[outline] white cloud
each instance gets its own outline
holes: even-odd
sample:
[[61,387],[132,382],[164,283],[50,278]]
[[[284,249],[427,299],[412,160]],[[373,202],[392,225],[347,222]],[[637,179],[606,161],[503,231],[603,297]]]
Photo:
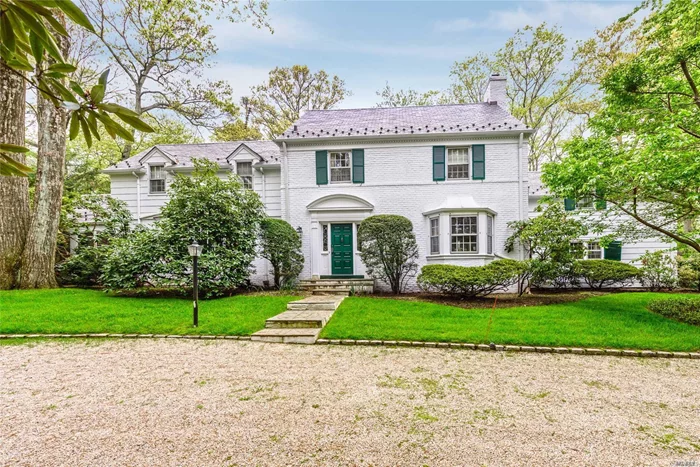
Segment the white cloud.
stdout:
[[543,22],[560,25],[566,27],[580,27],[578,26],[601,28],[610,24],[631,11],[634,6],[629,3],[622,3],[606,4],[586,2],[552,2],[548,1],[540,3],[529,3],[527,10],[520,5],[517,9],[497,10],[490,11],[485,19],[478,21],[468,18],[460,18],[444,21],[439,21],[434,24],[435,30],[443,32],[453,32],[471,30],[481,28],[485,29],[513,31],[528,25],[536,26]]

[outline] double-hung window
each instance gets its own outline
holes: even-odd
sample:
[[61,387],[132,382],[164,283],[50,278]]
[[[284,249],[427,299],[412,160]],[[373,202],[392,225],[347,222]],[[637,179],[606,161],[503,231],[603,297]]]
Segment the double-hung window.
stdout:
[[241,178],[244,188],[249,189],[253,189],[253,175],[252,162],[236,162],[237,175]]
[[352,181],[352,176],[351,157],[350,152],[330,152],[330,183],[344,183]]
[[487,254],[493,254],[493,216],[488,215],[487,218]]
[[478,253],[478,239],[477,216],[473,216],[467,216],[451,217],[451,253]]
[[430,254],[440,254],[440,240],[439,221],[439,217],[435,217],[430,219]]
[[447,148],[447,179],[469,179],[469,155],[468,148]]
[[149,192],[152,194],[165,193],[165,174],[163,165],[151,165],[150,168],[150,175]]
[[603,259],[603,252],[601,247],[598,242],[589,242],[587,245],[587,259]]

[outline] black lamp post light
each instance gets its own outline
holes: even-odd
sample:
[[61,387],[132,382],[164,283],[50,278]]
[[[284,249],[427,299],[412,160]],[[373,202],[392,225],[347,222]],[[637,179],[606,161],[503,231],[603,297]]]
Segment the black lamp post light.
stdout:
[[195,241],[194,243],[188,246],[188,251],[193,260],[193,326],[196,327],[198,326],[198,258],[202,253],[204,247],[200,245]]

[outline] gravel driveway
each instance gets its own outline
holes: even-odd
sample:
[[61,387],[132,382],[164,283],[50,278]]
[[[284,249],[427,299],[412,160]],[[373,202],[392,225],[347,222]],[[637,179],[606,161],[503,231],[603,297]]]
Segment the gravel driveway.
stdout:
[[0,465],[85,466],[134,465],[371,465],[376,466],[547,465],[700,465],[700,361],[478,352],[465,350],[285,345],[227,341],[145,340],[54,342],[0,347]]

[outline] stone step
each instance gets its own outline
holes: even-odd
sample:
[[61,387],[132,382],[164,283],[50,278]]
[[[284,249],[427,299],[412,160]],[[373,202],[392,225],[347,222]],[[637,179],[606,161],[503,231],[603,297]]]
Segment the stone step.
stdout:
[[278,329],[270,328],[266,328],[251,335],[251,340],[254,341],[276,343],[287,343],[312,344],[316,341],[321,331],[321,328],[302,328],[296,329],[284,328]]
[[289,310],[266,320],[265,328],[323,328],[333,314],[333,310]]
[[[351,291],[350,289],[340,288],[326,288],[322,289],[315,289],[311,290],[312,296],[318,296],[339,295],[348,296]],[[364,292],[364,291],[356,289],[354,291],[355,293]]]
[[291,311],[314,310],[319,310],[323,311],[327,310],[332,311],[336,309],[342,301],[342,297],[324,297],[312,296],[301,300],[287,303],[287,310]]

